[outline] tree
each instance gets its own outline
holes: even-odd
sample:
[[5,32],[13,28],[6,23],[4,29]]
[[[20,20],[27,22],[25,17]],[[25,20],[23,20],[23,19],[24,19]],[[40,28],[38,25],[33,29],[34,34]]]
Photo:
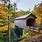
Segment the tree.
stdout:
[[17,18],[19,16],[25,15],[30,13],[30,11],[29,10],[25,11],[23,10],[21,10],[17,12],[16,13]]
[[42,2],[39,4],[34,6],[34,11],[33,9],[32,13],[37,16],[36,23],[37,21],[38,26],[40,26],[41,22],[41,17],[42,19],[41,15],[42,17]]

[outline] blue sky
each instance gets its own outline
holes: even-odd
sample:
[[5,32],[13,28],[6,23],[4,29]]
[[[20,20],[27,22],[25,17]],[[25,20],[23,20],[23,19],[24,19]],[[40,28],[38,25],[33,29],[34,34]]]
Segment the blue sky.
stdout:
[[[20,0],[17,4],[18,11],[19,10],[28,10],[28,9],[32,10],[35,4],[37,4],[41,2],[42,0]],[[18,1],[16,0],[11,0],[12,3]]]

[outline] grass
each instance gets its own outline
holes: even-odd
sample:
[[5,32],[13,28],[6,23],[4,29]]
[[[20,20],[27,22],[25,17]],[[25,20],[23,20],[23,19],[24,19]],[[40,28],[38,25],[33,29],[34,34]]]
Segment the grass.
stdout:
[[17,39],[13,39],[16,40],[20,41],[23,40],[29,40],[34,36],[38,34],[40,33],[38,33],[33,31],[29,31],[29,32],[25,34],[19,38]]
[[17,39],[14,39],[14,41],[18,41],[16,40],[20,41],[26,39],[24,40],[29,39],[27,40],[31,39],[32,36],[28,33],[24,34],[23,36],[19,36],[21,37]]

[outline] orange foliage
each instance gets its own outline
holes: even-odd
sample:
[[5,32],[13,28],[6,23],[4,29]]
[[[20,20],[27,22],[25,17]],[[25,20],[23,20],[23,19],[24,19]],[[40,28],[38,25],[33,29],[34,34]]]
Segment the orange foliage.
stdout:
[[40,16],[37,16],[36,23],[36,25],[40,26],[41,22],[40,23],[41,19]]
[[7,7],[3,4],[0,4],[0,17],[1,15],[0,19],[2,16],[2,18],[6,18],[11,14],[13,13],[3,10]]

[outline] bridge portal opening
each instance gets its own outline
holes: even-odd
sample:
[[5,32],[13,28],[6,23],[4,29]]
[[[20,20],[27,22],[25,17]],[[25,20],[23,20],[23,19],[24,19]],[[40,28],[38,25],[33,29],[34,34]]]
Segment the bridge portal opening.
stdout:
[[26,25],[29,26],[34,26],[35,24],[35,19],[30,18],[26,21]]

